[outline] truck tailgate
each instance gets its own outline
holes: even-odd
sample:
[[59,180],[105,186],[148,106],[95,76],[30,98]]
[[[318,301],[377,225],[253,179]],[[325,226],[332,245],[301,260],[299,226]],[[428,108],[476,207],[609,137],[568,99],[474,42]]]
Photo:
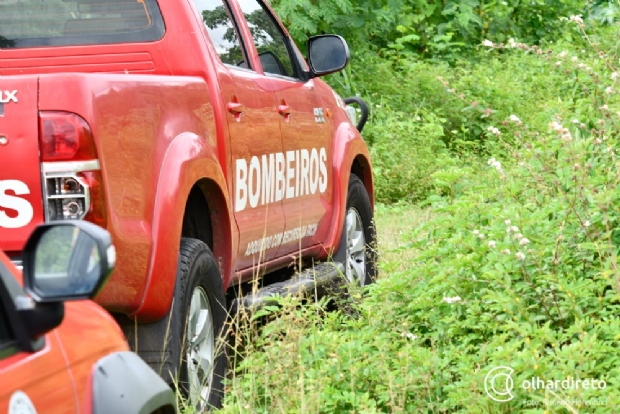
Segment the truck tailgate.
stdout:
[[44,221],[39,154],[38,129],[38,76],[7,76],[0,78],[0,249],[9,252],[21,251],[28,236],[36,225]]

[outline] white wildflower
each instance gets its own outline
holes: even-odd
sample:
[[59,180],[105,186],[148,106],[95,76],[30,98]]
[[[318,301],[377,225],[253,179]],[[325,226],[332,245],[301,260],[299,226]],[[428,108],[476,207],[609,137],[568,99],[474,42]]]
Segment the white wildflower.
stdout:
[[482,240],[486,239],[485,238],[485,235],[481,233],[481,234],[478,235],[478,238]]
[[608,105],[604,104],[606,105],[602,105],[600,108],[601,110],[606,111],[609,109]]
[[474,228],[473,233],[474,235],[478,236],[480,234],[479,230],[475,229]]
[[516,115],[512,114],[514,115],[510,115],[509,119],[517,124],[521,124],[521,121]]
[[483,39],[482,45],[486,47],[493,47],[495,46],[493,42],[489,40],[485,39],[484,41]]
[[519,251],[515,254],[516,258],[522,261],[525,259],[525,254]]
[[561,66],[562,64],[562,62],[560,61],[558,61],[554,64],[557,66]]
[[567,52],[565,51],[563,51],[559,53],[559,57],[561,58],[565,58],[567,56]]
[[586,227],[590,227],[591,224],[589,220],[587,220],[584,222],[584,226]]
[[564,128],[562,124],[556,121],[552,121],[549,125],[550,125],[550,128],[557,132],[559,132],[563,130]]
[[581,63],[580,63],[577,65],[578,69],[581,69],[585,68],[585,64]]
[[415,340],[419,337],[418,336],[411,333],[407,333],[406,336],[406,337],[411,340]]
[[578,57],[577,56],[573,56],[571,59],[572,62],[576,62],[578,61]]
[[499,172],[502,174],[503,174],[502,166],[501,163],[494,158],[490,158],[487,163],[494,168]]
[[490,240],[488,243],[488,247],[491,248],[495,248],[496,246],[496,242],[494,240]]
[[510,249],[505,249],[500,253],[507,255],[511,254],[511,253]]
[[580,24],[583,24],[583,20],[581,16],[582,15],[571,15],[569,19],[573,22]]
[[526,245],[530,243],[530,240],[524,237],[525,238],[522,238],[519,242],[520,245]]
[[517,44],[515,40],[513,39],[515,38],[510,38],[508,42],[509,46],[509,47],[513,48],[517,47]]
[[611,94],[614,93],[614,89],[610,86],[611,87],[607,87],[605,90],[605,91],[607,94]]
[[442,301],[443,301],[450,304],[455,303],[461,301],[461,298],[458,296],[454,296],[456,297],[443,297]]
[[491,126],[489,126],[488,129],[488,131],[497,136],[500,136],[501,134],[500,130],[495,127]]
[[615,81],[615,79],[616,81],[618,77],[618,73],[619,72],[616,71],[612,72],[611,77],[611,79]]
[[560,131],[559,130],[561,139],[566,142],[572,140],[572,135],[568,129],[565,128]]
[[515,240],[519,240],[523,238],[523,235],[520,233],[516,233],[515,235],[514,233],[514,238]]
[[595,145],[596,143],[597,145],[602,143],[602,140],[600,138],[596,138],[594,141]]
[[518,232],[519,230],[520,229],[516,226],[511,226],[510,229],[511,232]]
[[505,225],[508,226],[510,226],[511,222],[511,221],[510,219],[506,219],[505,221]]

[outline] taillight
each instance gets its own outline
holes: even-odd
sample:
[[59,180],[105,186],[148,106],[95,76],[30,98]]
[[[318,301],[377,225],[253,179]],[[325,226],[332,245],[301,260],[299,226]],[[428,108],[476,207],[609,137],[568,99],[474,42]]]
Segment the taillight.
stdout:
[[40,152],[44,200],[46,208],[46,220],[86,219],[106,228],[106,217],[102,179],[95,143],[89,126],[84,119],[72,112],[39,112],[39,130]]
[[97,159],[97,155],[91,130],[86,121],[77,115],[72,113],[62,112],[39,112],[41,162],[54,161],[72,161]]

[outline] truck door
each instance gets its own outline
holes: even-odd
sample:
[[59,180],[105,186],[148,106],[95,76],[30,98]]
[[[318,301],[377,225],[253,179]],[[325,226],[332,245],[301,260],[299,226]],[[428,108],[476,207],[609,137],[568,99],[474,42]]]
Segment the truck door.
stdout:
[[319,97],[315,89],[315,80],[308,80],[302,71],[307,68],[292,41],[282,28],[269,9],[259,0],[237,0],[248,24],[263,72],[275,94],[278,107],[283,149],[285,157],[285,196],[282,200],[286,222],[284,234],[278,255],[281,256],[295,253],[304,248],[318,243],[325,238],[331,219],[329,215],[332,198],[332,150],[330,129],[325,122],[326,117]]
[[237,26],[227,0],[193,0],[220,61],[216,63],[221,96],[227,109],[231,169],[229,173],[230,195],[234,205],[234,213],[240,236],[236,270],[241,270],[276,257],[278,251],[279,239],[284,229],[284,215],[282,205],[282,183],[277,183],[276,176],[284,166],[279,118],[274,92],[265,88],[262,81],[263,75],[255,71],[237,31]]

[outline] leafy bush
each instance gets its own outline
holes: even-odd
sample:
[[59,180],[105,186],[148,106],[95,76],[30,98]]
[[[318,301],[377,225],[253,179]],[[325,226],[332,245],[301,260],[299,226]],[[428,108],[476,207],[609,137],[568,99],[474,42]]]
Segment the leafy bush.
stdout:
[[371,157],[373,161],[373,172],[376,189],[376,197],[379,202],[410,201],[419,201],[425,198],[433,186],[431,175],[441,167],[445,146],[442,140],[443,134],[442,120],[431,114],[406,114],[397,112],[383,105],[365,131],[365,138],[371,142]]

